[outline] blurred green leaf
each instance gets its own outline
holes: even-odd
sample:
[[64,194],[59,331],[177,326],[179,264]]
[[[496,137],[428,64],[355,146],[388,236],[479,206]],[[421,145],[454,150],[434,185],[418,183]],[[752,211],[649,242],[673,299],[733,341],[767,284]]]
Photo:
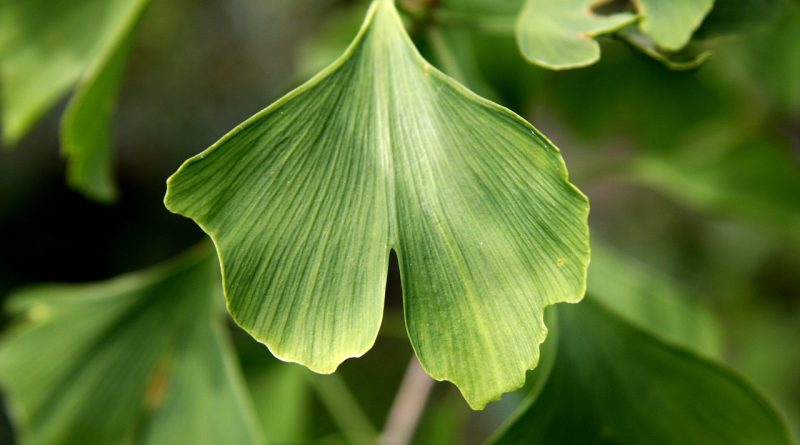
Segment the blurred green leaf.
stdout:
[[503,15],[516,15],[521,9],[524,0],[441,0],[441,8],[460,12],[480,14],[482,15],[489,14],[498,16]]
[[792,8],[796,7],[796,3],[791,0],[715,0],[713,8],[695,34],[699,38],[707,38],[716,36],[750,31],[758,27],[770,24],[782,17]]
[[402,275],[407,329],[421,364],[435,378],[453,381],[476,409],[523,383],[526,370],[536,366],[539,345],[547,333],[541,316],[545,305],[582,299],[588,256],[587,200],[566,179],[566,171],[558,150],[528,123],[504,108],[476,96],[429,65],[415,50],[391,1],[376,0],[357,38],[338,61],[307,83],[232,131],[209,149],[186,162],[168,181],[167,208],[194,219],[215,241],[223,268],[230,311],[237,322],[281,359],[302,363],[317,372],[332,373],[344,359],[364,354],[373,344],[380,324],[390,248],[396,250]]
[[307,79],[324,69],[337,59],[348,46],[354,34],[358,32],[363,19],[364,0],[338,7],[332,14],[326,16],[320,25],[299,48],[296,72],[298,79]]
[[255,374],[248,373],[248,385],[268,443],[285,444],[308,443],[311,417],[311,393],[310,389],[308,371],[299,366],[281,363],[266,367]]
[[793,116],[795,122],[800,121],[800,64],[800,34],[800,7],[796,6],[787,10],[780,20],[775,22],[761,32],[749,34],[739,48],[744,50],[733,63],[738,63],[738,67],[732,66],[729,71],[747,73],[743,83],[735,87],[764,90],[777,111]]
[[688,293],[681,285],[658,270],[631,257],[619,252],[596,237],[592,238],[592,263],[589,270],[589,293],[615,312],[620,317],[655,336],[709,357],[718,357],[721,350],[721,340],[718,327],[711,313],[697,302],[692,300]]
[[797,230],[800,224],[800,163],[792,156],[790,147],[774,142],[756,139],[737,143],[718,139],[713,136],[713,131],[709,130],[707,139],[696,139],[693,145],[687,145],[673,153],[648,153],[638,160],[633,168],[633,175],[640,181],[658,189],[697,209],[739,217],[798,241],[800,237]]
[[100,60],[84,76],[63,117],[61,127],[62,150],[68,161],[67,173],[68,183],[76,189],[83,192],[86,196],[101,202],[109,202],[116,199],[118,192],[113,179],[113,158],[111,148],[111,120],[114,104],[127,57],[134,35],[132,28],[107,59]]
[[433,28],[427,32],[426,36],[437,65],[446,73],[481,96],[493,100],[497,97],[493,90],[484,80],[478,62],[475,57],[475,51],[473,39],[475,36],[471,32],[459,29],[440,30]]
[[0,98],[3,122],[3,140],[10,145],[16,143],[44,113],[60,99],[77,81],[81,82],[62,120],[62,151],[68,159],[68,183],[92,199],[107,203],[115,199],[117,191],[113,181],[110,128],[113,105],[135,29],[150,0],[80,0],[54,3],[46,0],[0,1]]
[[770,405],[744,381],[726,369],[662,342],[616,317],[591,298],[577,305],[558,306],[559,345],[555,366],[542,392],[492,443],[499,444],[649,444],[790,445],[786,427]]
[[659,48],[669,51],[678,51],[688,44],[694,31],[699,27],[705,17],[711,10],[714,5],[714,0],[634,0],[633,2],[642,18],[640,25],[642,32],[651,37]]
[[606,15],[596,14],[591,8],[596,0],[526,0],[517,22],[517,40],[523,55],[529,62],[551,69],[565,69],[583,67],[594,63],[600,59],[600,48],[594,37],[616,31],[636,20],[636,15],[625,12]]
[[93,77],[112,56],[131,31],[149,0],[82,0],[59,2],[44,0],[10,1],[0,1],[0,84],[3,124],[3,140],[10,145],[19,140],[39,117],[46,111],[84,75]]
[[173,261],[147,271],[95,284],[42,286],[23,291],[11,298],[10,308],[22,320],[0,343],[0,383],[7,392],[22,444],[120,444],[124,443],[177,444],[261,443],[251,406],[220,316],[222,312],[218,269],[206,247],[194,250]]
[[708,49],[685,49],[676,53],[669,52],[661,50],[651,38],[644,34],[636,26],[629,26],[617,33],[622,40],[644,54],[663,64],[669,69],[681,71],[694,69],[700,66],[712,56],[712,52]]

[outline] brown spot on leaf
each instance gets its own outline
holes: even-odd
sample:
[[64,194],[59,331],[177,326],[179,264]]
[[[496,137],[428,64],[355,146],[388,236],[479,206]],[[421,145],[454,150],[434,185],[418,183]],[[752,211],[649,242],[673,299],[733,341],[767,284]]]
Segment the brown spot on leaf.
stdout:
[[145,405],[148,409],[153,410],[157,408],[163,403],[169,382],[168,367],[166,363],[163,363],[155,369],[151,378],[145,394]]

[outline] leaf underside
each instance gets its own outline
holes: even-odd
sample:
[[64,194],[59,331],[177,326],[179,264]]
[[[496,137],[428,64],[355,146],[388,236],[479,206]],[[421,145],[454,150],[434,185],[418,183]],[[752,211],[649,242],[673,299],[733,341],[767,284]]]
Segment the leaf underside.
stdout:
[[717,445],[790,445],[787,429],[772,407],[746,383],[735,375],[721,367],[661,341],[619,319],[589,296],[581,305],[558,307],[558,349],[553,369],[535,401],[523,409],[516,418],[493,443],[497,445],[520,444],[589,444],[664,445],[678,444]]
[[193,251],[172,262],[151,270],[95,284],[42,286],[19,293],[10,300],[12,311],[21,317],[19,326],[8,333],[0,345],[0,383],[8,396],[9,405],[19,427],[18,436],[22,443],[41,445],[77,444],[94,445],[127,443],[160,444],[213,444],[226,443],[257,444],[261,442],[234,355],[219,318],[221,297],[217,267],[208,249]]
[[588,256],[587,199],[569,183],[559,151],[523,119],[504,108],[480,98],[430,66],[415,50],[391,1],[377,0],[372,4],[362,29],[343,57],[313,79],[244,123],[204,152],[187,161],[168,181],[167,208],[194,219],[215,241],[222,268],[228,308],[235,320],[281,359],[301,363],[318,372],[332,373],[345,358],[363,355],[374,342],[380,324],[390,249],[396,252],[401,270],[407,331],[421,364],[434,378],[453,381],[475,409],[524,383],[525,371],[537,365],[539,345],[547,334],[541,315],[548,304],[582,299]]

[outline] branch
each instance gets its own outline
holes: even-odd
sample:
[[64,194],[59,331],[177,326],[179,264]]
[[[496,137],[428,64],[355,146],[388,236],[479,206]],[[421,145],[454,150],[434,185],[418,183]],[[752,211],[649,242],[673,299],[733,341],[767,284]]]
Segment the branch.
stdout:
[[412,356],[401,384],[386,421],[385,428],[380,440],[380,445],[406,445],[410,443],[434,383],[421,367],[415,356]]

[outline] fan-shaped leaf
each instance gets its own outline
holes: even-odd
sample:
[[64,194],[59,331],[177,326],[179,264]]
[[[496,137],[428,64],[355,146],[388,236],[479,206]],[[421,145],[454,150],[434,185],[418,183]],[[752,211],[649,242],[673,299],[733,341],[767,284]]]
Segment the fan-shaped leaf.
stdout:
[[576,68],[593,64],[600,58],[600,48],[594,37],[615,31],[636,20],[636,15],[624,12],[608,15],[598,15],[590,8],[598,2],[594,0],[527,0],[518,16],[517,29],[517,40],[523,55],[530,62],[550,69],[563,69]]
[[542,318],[543,307],[559,301],[579,301],[584,291],[588,255],[587,200],[566,180],[566,171],[557,149],[524,120],[504,108],[480,98],[430,66],[413,47],[391,0],[374,1],[360,33],[342,57],[319,75],[235,129],[209,149],[186,162],[168,182],[167,208],[194,219],[215,241],[223,270],[228,307],[236,321],[280,358],[301,363],[318,372],[330,373],[346,358],[361,355],[371,347],[379,329],[390,248],[396,251],[401,269],[407,330],[421,363],[434,378],[452,380],[475,408],[522,384],[526,370],[535,366],[546,331]]

